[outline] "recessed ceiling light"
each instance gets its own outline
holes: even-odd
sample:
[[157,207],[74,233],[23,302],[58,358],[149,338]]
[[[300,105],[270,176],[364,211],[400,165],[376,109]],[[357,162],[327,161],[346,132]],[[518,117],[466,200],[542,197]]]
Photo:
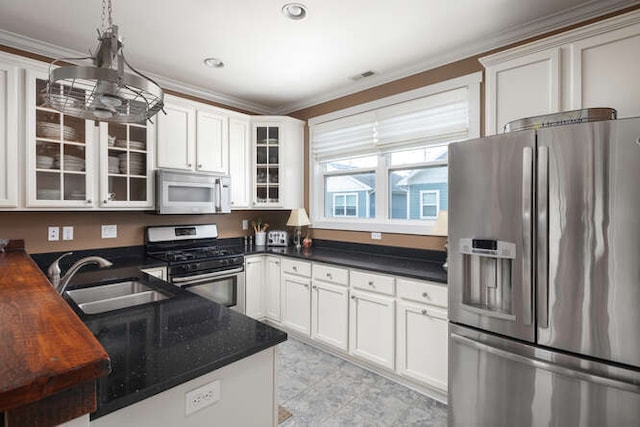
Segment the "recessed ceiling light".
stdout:
[[220,59],[211,57],[207,58],[203,61],[205,65],[211,68],[219,68],[224,67],[224,64]]
[[282,13],[287,17],[294,20],[300,20],[306,17],[307,11],[306,6],[300,3],[286,3],[282,8]]

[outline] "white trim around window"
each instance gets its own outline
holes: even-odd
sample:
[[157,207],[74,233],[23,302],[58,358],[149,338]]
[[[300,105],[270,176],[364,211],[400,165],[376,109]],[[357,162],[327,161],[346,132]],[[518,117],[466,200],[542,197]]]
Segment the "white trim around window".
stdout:
[[[386,148],[377,144],[377,152],[373,151],[368,154],[378,154],[379,163],[375,170],[375,218],[330,218],[325,216],[325,192],[324,183],[325,177],[334,174],[323,169],[323,159],[331,159],[331,153],[313,151],[314,131],[319,124],[324,131],[334,132],[333,124],[337,124],[335,128],[339,132],[340,123],[350,123],[350,117],[365,113],[380,111],[393,113],[396,106],[400,112],[404,108],[410,108],[410,104],[401,104],[464,87],[467,91],[468,113],[468,127],[466,133],[468,139],[480,137],[480,84],[482,80],[482,73],[478,72],[410,91],[309,119],[309,136],[310,140],[309,159],[309,187],[311,220],[314,228],[361,231],[429,235],[436,219],[390,219],[389,171],[397,169],[412,169],[437,165],[438,162],[405,165],[397,167],[390,165]],[[349,174],[365,172],[365,170],[350,169],[335,174]],[[430,141],[425,138],[425,145],[447,143],[438,139]],[[406,147],[415,147],[415,141],[411,140]],[[356,150],[353,155],[367,154],[365,152]],[[392,148],[397,149],[402,146],[402,141]],[[364,115],[353,122],[357,125]],[[357,141],[361,141],[360,137],[353,134]],[[331,151],[331,143],[325,147]],[[327,133],[328,138],[334,136]],[[440,163],[447,165],[446,161]]]

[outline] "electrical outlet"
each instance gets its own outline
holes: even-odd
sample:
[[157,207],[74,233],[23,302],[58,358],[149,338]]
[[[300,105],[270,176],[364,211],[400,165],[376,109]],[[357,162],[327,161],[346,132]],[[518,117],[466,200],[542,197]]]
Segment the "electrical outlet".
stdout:
[[113,238],[117,238],[117,225],[102,225],[101,233],[101,237],[102,239]]
[[48,227],[48,240],[51,241],[58,241],[59,239],[59,227],[55,227],[52,226]]
[[242,222],[242,230],[248,230],[248,221],[247,219],[243,219]]
[[74,227],[72,226],[63,226],[63,232],[62,236],[63,240],[73,240],[74,231]]
[[220,380],[215,380],[215,381],[188,392],[185,395],[185,414],[189,415],[204,408],[214,404],[220,400]]
[[382,238],[382,234],[379,232],[372,232],[371,235],[371,239],[374,240],[381,240]]

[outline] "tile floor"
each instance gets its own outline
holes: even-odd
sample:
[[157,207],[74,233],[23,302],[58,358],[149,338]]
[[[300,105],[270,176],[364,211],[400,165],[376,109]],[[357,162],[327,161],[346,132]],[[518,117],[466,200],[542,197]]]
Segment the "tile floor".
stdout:
[[293,415],[282,423],[280,427],[303,426],[430,426],[447,427],[447,406],[371,372],[289,337],[287,341],[279,345],[279,392],[280,404],[287,408]]

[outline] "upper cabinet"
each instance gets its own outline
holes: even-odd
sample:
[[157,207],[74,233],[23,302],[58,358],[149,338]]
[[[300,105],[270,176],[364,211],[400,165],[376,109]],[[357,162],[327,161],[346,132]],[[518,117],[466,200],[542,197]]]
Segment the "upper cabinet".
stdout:
[[[28,70],[26,76],[26,207],[59,207],[88,208],[94,206],[93,182],[96,171],[93,154],[95,127],[93,122],[68,116],[44,106],[44,100],[42,92],[46,87],[48,77],[46,73]],[[52,89],[62,91],[64,87],[55,87]]]
[[250,150],[250,117],[246,115],[238,115],[229,118],[229,172],[231,180],[231,199],[230,204],[232,209],[247,209],[251,207],[251,193],[250,189],[251,181],[251,169],[247,166],[251,163]]
[[224,110],[166,95],[164,108],[167,114],[158,113],[158,135],[157,166],[161,168],[169,168],[204,172],[229,173],[229,152],[228,117]]
[[135,208],[153,208],[153,157],[155,142],[155,129],[152,123],[145,122],[134,124],[100,123],[100,206],[108,208]]
[[637,71],[640,67],[640,57],[634,53],[640,51],[640,11],[635,11],[489,56],[479,59],[486,69],[486,87],[485,134],[490,135],[503,132],[504,125],[513,120],[525,117],[583,108],[608,107],[616,109],[620,118],[640,115],[640,87],[637,83]]
[[18,184],[19,180],[18,157],[18,118],[17,114],[18,108],[18,72],[16,67],[7,62],[4,62],[0,57],[0,207],[5,207],[10,208],[18,206]]
[[293,118],[274,116],[257,116],[252,118],[253,158],[253,171],[252,208],[281,208],[290,209],[303,206],[304,161],[303,157],[304,133],[304,122]]

